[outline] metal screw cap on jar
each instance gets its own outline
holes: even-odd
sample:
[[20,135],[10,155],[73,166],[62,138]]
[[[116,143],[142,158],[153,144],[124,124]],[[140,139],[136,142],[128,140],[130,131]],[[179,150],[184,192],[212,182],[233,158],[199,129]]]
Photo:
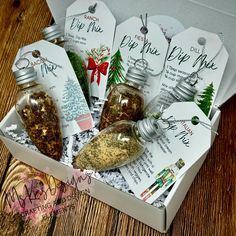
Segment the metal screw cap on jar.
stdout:
[[178,84],[177,84],[175,88],[173,88],[173,91],[179,95],[182,99],[179,100],[183,101],[187,101],[192,100],[197,92],[197,89],[184,80],[180,80]]
[[54,25],[44,28],[42,31],[43,36],[45,40],[50,41],[54,40],[58,38],[64,38],[64,36],[61,29],[59,25],[55,24]]
[[151,118],[145,118],[147,119],[139,120],[137,123],[137,128],[140,136],[146,141],[151,141],[156,138],[162,135],[163,133],[163,131],[160,125],[159,124],[157,119]]
[[139,86],[144,86],[147,80],[147,74],[143,71],[139,70],[134,67],[129,67],[126,75],[126,80],[127,80],[136,84],[141,85]]
[[26,83],[28,83],[37,79],[37,73],[34,69],[33,67],[29,67],[27,68],[21,69],[14,72],[13,71],[16,81],[16,83],[19,85]]

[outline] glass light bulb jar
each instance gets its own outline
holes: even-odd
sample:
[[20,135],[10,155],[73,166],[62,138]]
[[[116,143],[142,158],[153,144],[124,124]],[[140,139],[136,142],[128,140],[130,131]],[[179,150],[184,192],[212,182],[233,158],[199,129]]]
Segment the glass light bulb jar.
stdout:
[[52,25],[47,27],[45,27],[42,31],[43,38],[45,39],[45,40],[57,45],[63,48],[66,41],[61,29],[59,25],[55,24]]
[[37,73],[35,72],[34,68],[30,67],[16,71],[14,73],[19,90],[17,96],[15,107],[17,112],[20,117],[23,124],[30,138],[40,152],[56,160],[60,160],[62,153],[63,144],[60,123],[57,108],[51,96],[49,96],[44,87],[40,84],[36,82],[37,77]]
[[74,168],[101,171],[117,168],[127,164],[131,162],[136,159],[144,152],[146,143],[151,141],[157,138],[163,134],[163,131],[157,119],[148,119],[141,120],[137,122],[125,120],[119,121],[110,126],[103,130],[88,143],[84,146],[74,160],[73,164]]
[[144,95],[142,89],[146,82],[147,78],[146,73],[130,66],[127,73],[125,82],[115,85],[110,92],[104,105],[101,117],[99,128],[101,130],[107,127],[117,121],[124,120],[131,120],[135,121],[139,120],[143,118],[144,102]]
[[152,99],[145,108],[144,113],[144,117],[148,117],[159,118],[164,110],[168,108],[172,103],[177,102],[193,101],[194,97],[197,92],[197,90],[190,80],[186,80],[182,79],[178,83],[171,91],[166,91],[161,93]]

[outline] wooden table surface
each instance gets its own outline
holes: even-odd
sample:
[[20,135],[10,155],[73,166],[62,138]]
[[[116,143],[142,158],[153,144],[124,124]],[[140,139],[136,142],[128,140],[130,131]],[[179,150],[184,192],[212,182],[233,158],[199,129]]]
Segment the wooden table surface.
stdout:
[[[235,140],[236,114],[236,95],[221,107],[222,115],[219,127],[219,133],[203,165],[191,187],[167,234],[175,236],[188,235],[193,236],[197,235],[210,236],[227,236],[236,235],[236,144]],[[73,208],[56,216],[49,217],[36,224],[29,221],[25,221],[13,210],[6,212],[4,205],[6,202],[0,200],[0,235],[97,235],[115,235],[120,236],[129,235],[163,235],[155,230],[107,205],[84,194],[77,192],[77,198],[74,202]],[[17,89],[11,70],[12,64],[17,51],[21,46],[26,45],[41,39],[41,29],[49,25],[52,19],[51,15],[47,6],[46,1],[42,0],[27,1],[25,0],[1,0],[0,5],[0,77],[0,121],[4,117],[13,105],[15,100]],[[19,184],[19,173],[23,171],[28,173],[31,179],[38,172],[18,161],[11,155],[1,141],[0,143],[0,159],[1,163],[0,174],[0,178],[1,198],[4,190]],[[40,178],[47,178],[45,175]],[[54,196],[56,200],[59,196]]]

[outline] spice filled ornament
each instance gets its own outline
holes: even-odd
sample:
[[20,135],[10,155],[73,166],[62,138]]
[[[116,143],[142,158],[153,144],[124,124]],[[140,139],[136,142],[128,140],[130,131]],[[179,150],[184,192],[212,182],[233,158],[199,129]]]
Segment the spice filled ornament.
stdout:
[[17,96],[17,100],[15,106],[16,110],[19,115],[24,126],[29,136],[33,142],[40,152],[56,160],[60,160],[62,153],[63,146],[60,122],[58,114],[57,108],[51,96],[48,95],[48,94],[42,85],[36,82],[37,74],[33,67],[28,67],[14,72],[16,82],[20,89]]
[[163,134],[162,127],[159,120],[151,118],[140,120],[137,122],[125,120],[119,121],[110,126],[103,130],[88,143],[86,144],[75,158],[73,162],[73,167],[81,170],[86,169],[98,171],[102,171],[116,168],[127,164],[131,162],[140,156],[144,152],[146,143],[151,141],[157,138]]
[[182,79],[181,79],[178,83],[170,92],[166,91],[161,93],[155,97],[149,102],[144,111],[144,116],[146,117],[150,117],[159,118],[165,109],[167,109],[172,103],[177,102],[193,101],[195,96],[197,92],[197,90],[195,87],[195,85],[197,81],[196,76],[191,76],[191,74],[188,78]]
[[141,71],[133,67],[130,67],[127,72],[125,82],[115,85],[108,95],[107,100],[104,105],[101,117],[99,128],[101,130],[107,127],[117,121],[124,120],[130,120],[137,121],[143,118],[144,102],[144,95],[142,90],[147,80],[147,74],[143,71]]
[[67,54],[73,68],[82,90],[88,105],[90,107],[91,104],[90,99],[90,91],[88,79],[87,70],[84,62],[80,56],[75,51],[72,47],[72,45],[67,45],[68,43],[63,34],[59,25],[55,24],[54,25],[47,27],[42,30],[43,38],[48,41],[61,47],[64,47],[66,44],[66,50],[68,46]]

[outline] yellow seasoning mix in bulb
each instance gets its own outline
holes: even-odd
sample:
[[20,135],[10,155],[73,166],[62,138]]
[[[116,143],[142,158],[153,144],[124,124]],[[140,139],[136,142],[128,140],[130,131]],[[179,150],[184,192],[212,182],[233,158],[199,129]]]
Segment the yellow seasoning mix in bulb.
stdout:
[[139,122],[129,121],[125,120],[116,122],[112,125],[103,130],[88,143],[83,147],[79,153],[75,158],[73,163],[73,167],[81,170],[86,169],[99,171],[113,169],[125,165],[139,157],[144,151],[146,142],[149,142],[158,137],[163,133],[162,129],[159,123],[161,121],[154,119],[146,119],[137,121]]
[[15,105],[17,113],[18,113],[25,128],[30,138],[40,152],[56,160],[60,160],[62,153],[63,144],[59,117],[56,105],[53,100],[51,96],[49,96],[44,87],[36,82],[37,78],[37,74],[33,67],[22,69],[14,72],[16,82],[20,89],[17,96],[17,100]]

